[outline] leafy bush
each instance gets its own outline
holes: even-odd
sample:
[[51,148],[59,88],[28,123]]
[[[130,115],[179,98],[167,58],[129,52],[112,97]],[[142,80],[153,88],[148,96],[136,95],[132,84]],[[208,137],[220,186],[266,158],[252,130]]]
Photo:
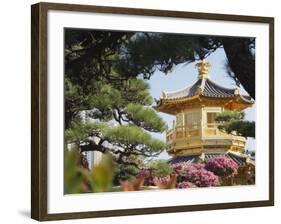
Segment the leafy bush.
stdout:
[[153,160],[155,161],[151,161],[148,165],[148,169],[151,170],[152,174],[154,177],[158,177],[167,176],[171,174],[173,170],[172,169],[170,165],[167,161],[163,160]]
[[87,192],[89,191],[89,186],[83,174],[83,171],[87,172],[87,170],[81,165],[80,161],[81,157],[77,150],[70,150],[70,151],[66,153],[65,157],[64,170],[64,193],[67,194],[74,194],[78,193]]
[[155,186],[154,179],[154,178],[158,177],[160,178],[159,180],[160,182],[161,178],[168,178],[169,176],[173,171],[170,165],[164,160],[155,160],[153,161],[152,161],[145,166],[145,168],[139,170],[139,172],[137,176],[138,177],[144,176],[145,178],[144,182],[144,186]]
[[64,193],[67,194],[77,193],[94,192],[106,192],[113,191],[112,187],[114,172],[114,165],[112,157],[110,154],[104,154],[100,163],[94,166],[92,170],[85,169],[81,164],[79,160],[81,156],[76,150],[71,150],[66,153],[65,158],[64,181]]

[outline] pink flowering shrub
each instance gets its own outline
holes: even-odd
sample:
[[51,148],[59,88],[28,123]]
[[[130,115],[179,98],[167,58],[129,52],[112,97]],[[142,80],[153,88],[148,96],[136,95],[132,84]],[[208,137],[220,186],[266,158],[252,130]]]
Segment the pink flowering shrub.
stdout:
[[195,163],[189,164],[191,163],[180,162],[182,163],[177,163],[172,165],[173,170],[179,175],[185,176],[185,175],[191,168],[194,169],[200,169],[204,168],[204,164],[199,163]]
[[218,176],[217,176],[212,172],[209,171],[205,169],[204,164],[194,163],[195,164],[183,163],[185,162],[181,163],[173,164],[172,166],[176,174],[178,174],[178,183],[187,182],[185,181],[190,182],[197,186],[198,187],[205,187],[216,186],[220,185]]
[[193,187],[197,187],[195,185],[187,181],[183,181],[185,182],[181,182],[177,184],[177,188],[184,189],[192,188]]
[[218,176],[223,177],[227,177],[236,174],[238,169],[238,165],[231,159],[224,156],[218,156],[218,157],[211,159],[206,163],[205,167],[207,170],[212,172]]

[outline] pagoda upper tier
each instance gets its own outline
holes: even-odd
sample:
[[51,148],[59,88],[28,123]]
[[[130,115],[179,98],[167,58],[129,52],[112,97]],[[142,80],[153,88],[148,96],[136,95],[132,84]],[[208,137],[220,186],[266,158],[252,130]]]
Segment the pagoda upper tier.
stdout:
[[169,92],[162,92],[162,95],[158,101],[157,99],[157,104],[154,108],[158,111],[174,115],[177,114],[184,109],[206,106],[219,106],[229,110],[236,110],[240,111],[252,105],[254,101],[250,96],[242,93],[239,87],[235,88],[226,88],[217,84],[211,80],[208,73],[209,63],[204,60],[196,64],[198,67],[198,80],[192,85],[177,91]]

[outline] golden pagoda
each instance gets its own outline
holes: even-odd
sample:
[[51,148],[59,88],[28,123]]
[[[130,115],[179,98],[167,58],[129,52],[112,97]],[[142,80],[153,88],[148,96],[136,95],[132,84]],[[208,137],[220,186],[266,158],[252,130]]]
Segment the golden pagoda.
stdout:
[[172,128],[166,132],[166,139],[168,146],[168,154],[174,157],[180,157],[185,156],[190,158],[200,155],[225,154],[229,153],[239,155],[243,157],[246,141],[245,137],[237,135],[234,133],[228,134],[218,129],[219,124],[215,119],[216,115],[226,110],[233,110],[240,111],[252,105],[254,101],[249,95],[243,95],[238,87],[232,89],[221,86],[212,81],[209,76],[209,72],[210,64],[204,60],[196,64],[198,68],[198,79],[194,84],[183,89],[172,92],[163,92],[155,107],[157,111],[173,115],[177,118],[173,123]]

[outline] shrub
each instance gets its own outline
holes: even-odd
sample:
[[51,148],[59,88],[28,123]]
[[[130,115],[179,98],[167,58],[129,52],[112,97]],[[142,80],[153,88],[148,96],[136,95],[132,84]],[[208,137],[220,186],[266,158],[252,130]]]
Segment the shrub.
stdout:
[[184,182],[190,182],[199,187],[205,187],[216,186],[220,185],[218,177],[214,173],[209,171],[204,168],[204,164],[194,164],[182,163],[178,163],[173,165],[172,166],[174,170],[179,176],[178,181],[179,183]]
[[206,163],[205,167],[207,170],[212,172],[218,176],[223,177],[228,177],[237,173],[238,167],[238,166],[232,159],[228,158],[225,156],[218,156],[217,158],[211,159]]
[[152,176],[157,177],[168,176],[172,173],[172,169],[170,164],[167,161],[163,160],[154,160],[150,162],[147,167],[148,167],[149,171],[150,169],[152,173]]
[[187,181],[185,181],[177,184],[177,188],[184,189],[192,188],[193,187],[197,187],[195,185]]

